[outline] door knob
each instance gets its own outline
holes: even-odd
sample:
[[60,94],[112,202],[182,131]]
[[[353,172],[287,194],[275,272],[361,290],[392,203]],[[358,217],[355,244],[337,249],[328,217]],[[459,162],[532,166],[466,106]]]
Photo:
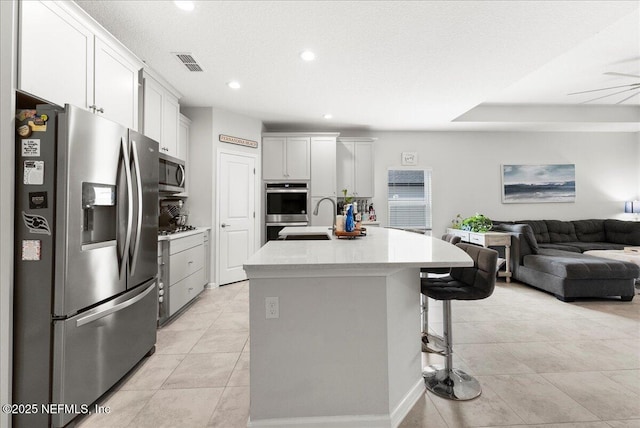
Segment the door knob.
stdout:
[[224,228],[228,226],[227,224],[223,223],[222,222],[221,227],[223,227]]

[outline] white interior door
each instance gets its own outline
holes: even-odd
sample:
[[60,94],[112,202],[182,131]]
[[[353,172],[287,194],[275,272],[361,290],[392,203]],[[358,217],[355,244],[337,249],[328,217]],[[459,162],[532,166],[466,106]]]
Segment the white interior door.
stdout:
[[246,279],[246,274],[242,266],[246,260],[255,250],[255,168],[256,158],[249,156],[244,156],[240,154],[220,153],[219,159],[218,202],[218,235],[219,284],[222,285]]

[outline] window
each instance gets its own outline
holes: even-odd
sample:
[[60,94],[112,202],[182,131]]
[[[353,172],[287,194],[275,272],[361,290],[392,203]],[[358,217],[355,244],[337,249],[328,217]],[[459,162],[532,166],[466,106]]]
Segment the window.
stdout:
[[430,230],[432,226],[431,217],[431,170],[402,169],[388,169],[388,212],[389,226],[396,228]]

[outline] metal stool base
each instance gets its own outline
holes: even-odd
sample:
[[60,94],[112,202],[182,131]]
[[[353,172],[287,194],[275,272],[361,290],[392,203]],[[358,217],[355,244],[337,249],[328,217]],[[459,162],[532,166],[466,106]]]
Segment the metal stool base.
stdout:
[[471,400],[481,395],[481,386],[477,380],[460,369],[452,369],[448,370],[439,366],[427,366],[423,372],[423,376],[426,388],[433,393],[444,398],[459,401]]

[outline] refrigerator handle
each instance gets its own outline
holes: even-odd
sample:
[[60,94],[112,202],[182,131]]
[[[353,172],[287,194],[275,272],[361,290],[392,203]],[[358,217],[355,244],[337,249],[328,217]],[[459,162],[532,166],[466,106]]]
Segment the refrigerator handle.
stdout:
[[146,290],[130,299],[120,303],[98,312],[93,313],[83,317],[76,319],[76,327],[80,327],[84,325],[88,324],[111,314],[117,312],[126,308],[138,302],[146,297],[149,293],[155,289],[156,284],[154,281]]
[[133,197],[132,178],[129,155],[127,148],[127,142],[123,137],[121,141],[127,185],[127,201],[128,205],[127,210],[127,228],[122,258],[123,263],[121,264],[120,273],[120,277],[124,276],[126,264],[124,261],[128,257],[130,245],[133,219]]
[[132,150],[133,166],[135,170],[137,195],[136,234],[135,241],[133,245],[133,252],[131,262],[131,267],[130,276],[135,273],[137,263],[140,241],[143,215],[142,210],[142,198],[143,200],[141,173],[138,156],[137,147],[135,140],[131,140],[132,146]]

